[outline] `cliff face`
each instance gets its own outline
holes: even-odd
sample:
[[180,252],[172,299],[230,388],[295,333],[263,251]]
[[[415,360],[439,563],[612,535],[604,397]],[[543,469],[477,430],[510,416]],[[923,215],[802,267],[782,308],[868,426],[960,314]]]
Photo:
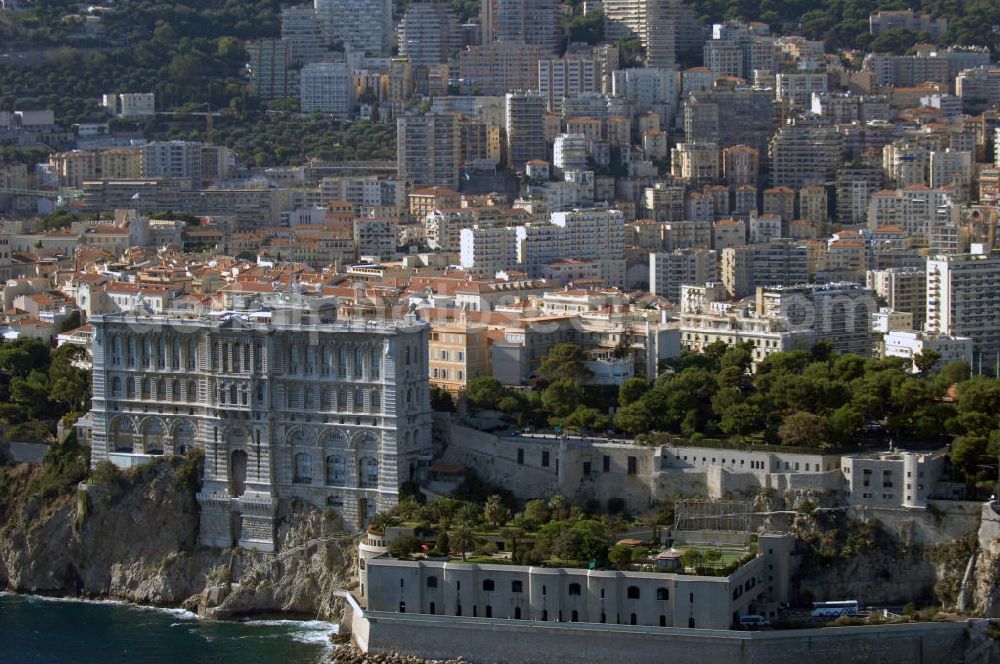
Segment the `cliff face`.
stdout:
[[[350,587],[354,580],[354,538],[333,532],[337,524],[314,511],[292,510],[283,517],[282,536],[283,552],[275,556],[245,551],[208,549],[197,545],[199,513],[195,497],[200,470],[197,459],[170,459],[136,468],[126,475],[53,498],[23,497],[10,501],[5,523],[0,524],[0,586],[21,592],[47,592],[96,597],[113,597],[149,605],[185,605],[209,615],[232,616],[256,613],[286,613],[332,619],[339,617],[338,607],[333,604],[331,589]],[[10,493],[26,489],[37,470],[23,466],[0,469],[7,476],[3,485]]]
[[980,615],[993,618],[1000,617],[1000,512],[997,503],[985,503],[982,509],[982,517],[978,537],[978,552],[974,575],[975,580],[974,597],[975,610]]
[[955,604],[968,561],[975,549],[975,522],[960,514],[940,516],[925,512],[895,514],[884,511],[877,516],[853,510],[837,512],[818,512],[812,516],[798,516],[790,528],[799,540],[795,555],[799,566],[792,579],[797,602],[856,598],[864,604],[938,603],[950,606]]

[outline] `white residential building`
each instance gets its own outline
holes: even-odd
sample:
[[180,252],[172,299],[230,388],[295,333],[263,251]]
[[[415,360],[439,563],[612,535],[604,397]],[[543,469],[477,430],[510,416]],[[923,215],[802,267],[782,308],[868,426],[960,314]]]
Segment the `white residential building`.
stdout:
[[321,113],[344,119],[352,118],[354,109],[354,83],[353,74],[345,62],[317,62],[303,65],[300,75],[300,110],[305,113]]
[[975,361],[993,367],[1000,352],[1000,289],[1000,254],[987,254],[977,245],[973,253],[935,256],[928,259],[926,267],[927,289],[927,309],[925,329],[929,332],[956,337],[970,337],[974,343]]
[[941,355],[936,367],[941,367],[953,361],[961,361],[973,366],[973,340],[967,337],[959,337],[918,331],[902,330],[893,330],[884,335],[883,339],[885,356],[890,357],[900,357],[908,360],[912,363],[912,371],[916,373],[919,369],[913,361],[915,357],[927,351],[932,351]]

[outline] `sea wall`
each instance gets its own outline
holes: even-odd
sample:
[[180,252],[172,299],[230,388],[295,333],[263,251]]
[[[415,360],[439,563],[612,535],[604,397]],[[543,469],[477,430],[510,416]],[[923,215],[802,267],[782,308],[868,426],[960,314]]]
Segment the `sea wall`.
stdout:
[[397,651],[426,658],[443,658],[459,656],[472,663],[547,664],[554,662],[600,662],[604,664],[659,664],[665,661],[675,664],[776,664],[800,662],[807,656],[811,664],[869,664],[876,661],[900,664],[931,662],[966,662],[967,630],[965,622],[929,623],[763,632],[753,632],[553,623],[543,623],[371,612],[356,612],[351,623],[355,633],[364,636],[355,642],[374,653]]

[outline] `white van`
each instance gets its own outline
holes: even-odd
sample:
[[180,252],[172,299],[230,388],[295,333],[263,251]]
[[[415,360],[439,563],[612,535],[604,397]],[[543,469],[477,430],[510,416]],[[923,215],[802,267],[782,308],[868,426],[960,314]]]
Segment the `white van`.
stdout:
[[739,620],[740,626],[747,628],[767,627],[771,625],[770,621],[765,616],[752,614],[741,616]]

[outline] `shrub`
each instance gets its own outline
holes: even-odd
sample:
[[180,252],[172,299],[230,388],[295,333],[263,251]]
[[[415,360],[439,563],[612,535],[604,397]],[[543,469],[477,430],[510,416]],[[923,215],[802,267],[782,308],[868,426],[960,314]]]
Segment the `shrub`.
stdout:
[[120,470],[117,466],[108,460],[105,460],[98,463],[94,468],[91,474],[90,483],[96,486],[101,486],[110,488],[117,487],[121,481],[122,477]]
[[388,548],[389,555],[394,558],[407,558],[411,554],[420,550],[422,545],[421,540],[413,536],[406,536],[398,537]]

